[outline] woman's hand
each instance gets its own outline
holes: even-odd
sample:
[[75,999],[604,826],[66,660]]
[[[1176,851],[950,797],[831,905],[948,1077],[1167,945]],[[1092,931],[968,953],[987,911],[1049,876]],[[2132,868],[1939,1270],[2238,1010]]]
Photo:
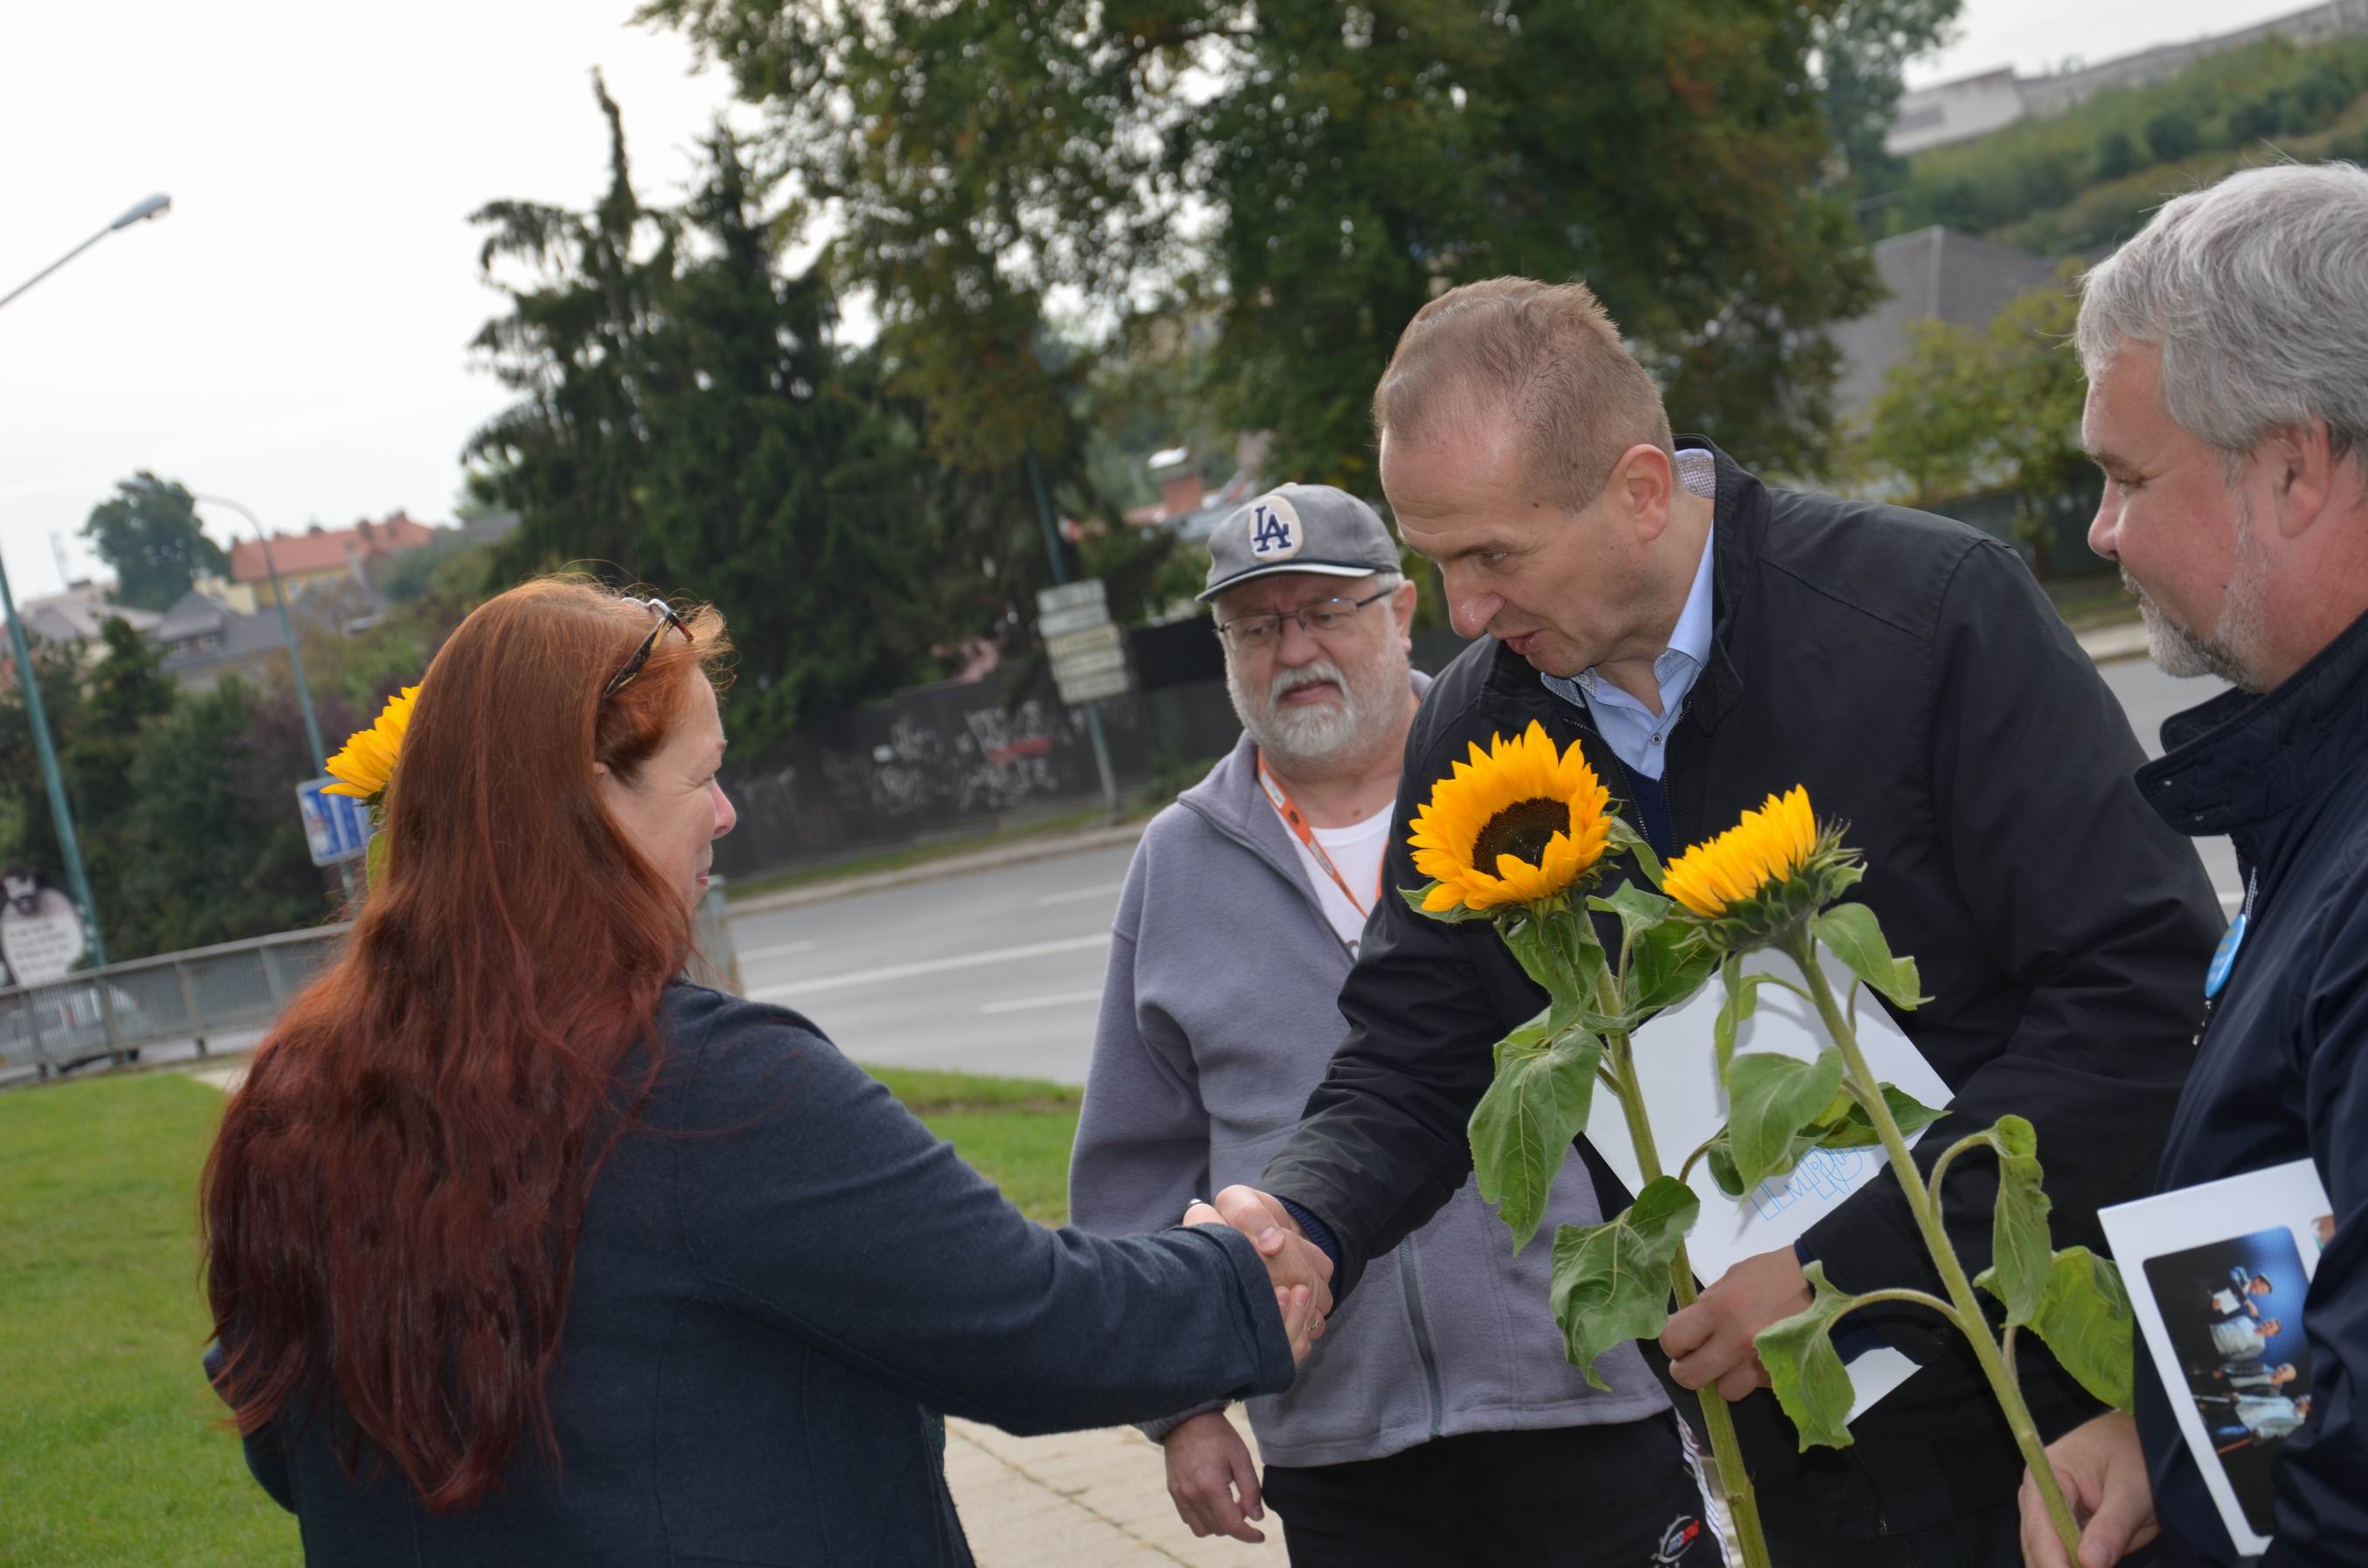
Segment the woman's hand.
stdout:
[[1195,1415],[1178,1424],[1163,1440],[1167,1489],[1180,1518],[1200,1539],[1220,1534],[1251,1543],[1262,1543],[1266,1537],[1248,1521],[1263,1518],[1258,1475],[1247,1446],[1228,1417],[1220,1410]]
[[2145,1460],[2133,1417],[2114,1410],[2073,1430],[2045,1449],[2060,1486],[2082,1528],[2077,1563],[2068,1562],[2052,1518],[2028,1471],[2019,1492],[2025,1568],[2112,1568],[2124,1554],[2153,1540],[2159,1532]]
[[[1332,1303],[1327,1282],[1333,1267],[1323,1253],[1302,1236],[1269,1226],[1252,1242],[1266,1265],[1294,1362],[1303,1362],[1324,1332],[1325,1321]],[[1224,1217],[1210,1203],[1197,1200],[1188,1208],[1181,1222],[1189,1226],[1228,1224]]]

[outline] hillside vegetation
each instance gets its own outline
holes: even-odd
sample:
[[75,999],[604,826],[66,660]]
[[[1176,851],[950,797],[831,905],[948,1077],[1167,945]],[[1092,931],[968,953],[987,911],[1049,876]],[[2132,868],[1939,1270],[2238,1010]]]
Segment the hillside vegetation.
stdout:
[[2368,162],[2368,38],[2340,40],[2305,49],[2278,39],[2203,60],[2169,81],[2104,93],[2062,116],[2018,122],[1984,137],[1931,150],[1907,160],[1905,182],[1866,213],[1876,238],[1941,224],[2050,256],[2093,252],[2128,235],[2167,198],[2213,181],[2237,167],[2286,159],[2311,162],[2337,159]]

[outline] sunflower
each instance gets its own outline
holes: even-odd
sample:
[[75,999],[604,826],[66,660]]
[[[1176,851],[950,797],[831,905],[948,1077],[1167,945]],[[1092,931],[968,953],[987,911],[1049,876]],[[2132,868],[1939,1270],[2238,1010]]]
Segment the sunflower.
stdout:
[[1609,832],[1608,792],[1586,761],[1577,742],[1560,755],[1539,723],[1512,741],[1496,735],[1487,753],[1473,743],[1468,762],[1454,762],[1451,777],[1440,780],[1412,823],[1409,841],[1417,869],[1433,881],[1421,899],[1424,912],[1441,915],[1458,908],[1479,912],[1513,904],[1538,904],[1563,893],[1596,868],[1603,855]]
[[1759,809],[1745,811],[1736,825],[1674,858],[1666,869],[1662,892],[1710,925],[1720,944],[1731,949],[1757,945],[1834,899],[1861,875],[1854,854],[1840,847],[1839,828],[1819,829],[1804,788],[1797,785],[1782,796],[1770,794]]
[[323,792],[345,795],[375,805],[386,789],[394,769],[418,687],[413,685],[388,699],[371,728],[353,733],[341,751],[327,760],[325,769],[339,781],[324,787]]

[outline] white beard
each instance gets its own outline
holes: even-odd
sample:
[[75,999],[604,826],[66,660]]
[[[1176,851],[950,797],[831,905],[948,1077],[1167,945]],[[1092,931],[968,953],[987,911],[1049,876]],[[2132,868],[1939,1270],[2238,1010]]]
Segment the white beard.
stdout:
[[[1349,762],[1361,762],[1392,736],[1408,694],[1409,671],[1402,645],[1394,639],[1383,655],[1360,666],[1354,677],[1326,658],[1277,673],[1263,694],[1248,691],[1230,653],[1226,661],[1226,687],[1239,719],[1260,750],[1287,771],[1319,771]],[[1304,707],[1284,705],[1281,699],[1297,687],[1326,681],[1334,683],[1338,699]]]

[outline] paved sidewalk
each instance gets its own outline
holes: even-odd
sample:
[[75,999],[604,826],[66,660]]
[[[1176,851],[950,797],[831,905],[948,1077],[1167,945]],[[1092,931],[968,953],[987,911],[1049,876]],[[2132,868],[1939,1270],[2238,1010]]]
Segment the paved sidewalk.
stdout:
[[[1182,1563],[1196,1568],[1281,1568],[1285,1559],[1279,1519],[1270,1509],[1258,1526],[1268,1537],[1261,1546],[1221,1537],[1196,1540],[1178,1517],[1165,1488],[1163,1457],[1158,1448],[1131,1427],[1024,1438],[969,1421],[948,1421],[947,1477],[979,1568],[1104,1568],[1134,1564],[1156,1568]],[[1229,1414],[1256,1454],[1256,1445],[1237,1403]]]

